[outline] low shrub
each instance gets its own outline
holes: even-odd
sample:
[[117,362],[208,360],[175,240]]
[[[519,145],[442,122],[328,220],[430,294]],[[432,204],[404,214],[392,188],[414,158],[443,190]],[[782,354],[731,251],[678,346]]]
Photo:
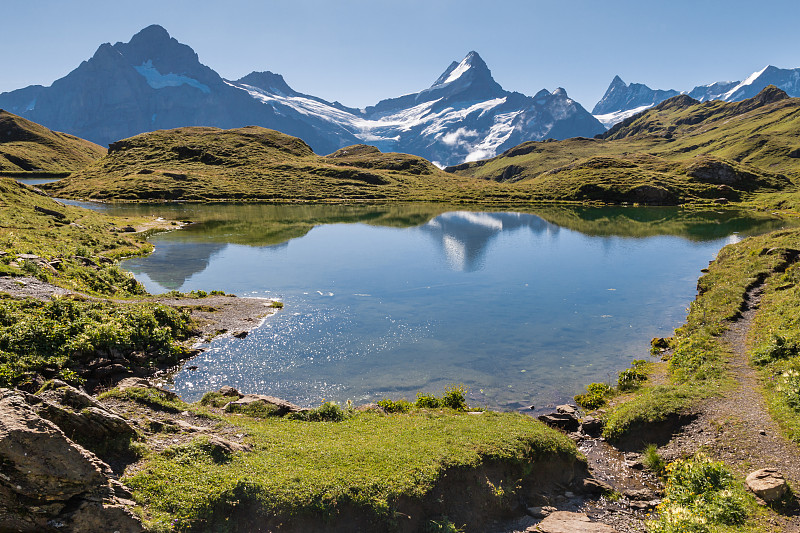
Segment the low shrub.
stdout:
[[752,361],[755,365],[762,366],[780,360],[788,359],[800,354],[800,348],[796,342],[788,342],[786,338],[782,336],[773,334],[770,340],[752,351]]
[[377,402],[378,406],[382,408],[386,413],[408,413],[414,405],[404,399],[394,401],[388,398],[381,399]]
[[644,450],[642,456],[642,462],[647,468],[660,477],[664,474],[665,468],[665,463],[662,457],[659,455],[657,446],[654,444],[649,444]]
[[742,485],[736,481],[732,473],[720,462],[715,462],[700,452],[695,457],[670,463],[666,467],[665,493],[662,502],[657,508],[658,517],[647,525],[650,533],[709,532],[715,525],[738,525],[744,523],[748,514],[748,498]]
[[781,374],[777,381],[776,390],[783,398],[786,404],[794,410],[800,410],[800,371],[794,368],[790,368]]
[[348,412],[344,410],[338,405],[329,401],[321,404],[318,408],[288,415],[287,418],[295,420],[300,420],[314,422],[340,422],[344,420],[348,417]]
[[226,412],[242,414],[255,418],[265,418],[277,416],[279,411],[278,407],[272,404],[260,401],[245,404],[229,403],[226,408]]
[[587,393],[576,395],[574,398],[577,404],[585,409],[593,410],[603,406],[607,403],[607,399],[613,392],[613,388],[609,385],[605,383],[590,383],[587,387]]
[[469,390],[463,385],[454,385],[445,387],[444,394],[441,399],[441,406],[444,407],[460,411],[464,411],[468,408],[466,400],[466,396]]
[[414,403],[416,407],[420,408],[424,408],[433,409],[441,407],[441,400],[434,395],[425,394],[420,392],[417,395],[416,401]]

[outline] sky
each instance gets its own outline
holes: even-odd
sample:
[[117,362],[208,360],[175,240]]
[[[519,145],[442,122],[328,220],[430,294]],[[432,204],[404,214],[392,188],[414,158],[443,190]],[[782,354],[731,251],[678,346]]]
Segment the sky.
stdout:
[[565,88],[570,96],[590,110],[603,94],[614,75],[655,88],[684,90],[721,80],[740,80],[769,64],[784,68],[800,68],[800,2],[793,0],[732,1],[680,0],[653,2],[646,0],[351,0],[225,0],[143,0],[119,2],[88,0],[0,0],[4,22],[0,37],[0,93],[33,84],[49,85],[92,56],[101,43],[128,42],[133,34],[151,24],[161,24],[175,39],[194,48],[202,62],[227,79],[237,79],[252,71],[269,70],[283,75],[293,89],[353,107],[366,107],[383,99],[418,91],[430,86],[452,61],[459,61],[471,50],[477,51],[488,65],[496,81],[506,89],[532,95],[542,89]]

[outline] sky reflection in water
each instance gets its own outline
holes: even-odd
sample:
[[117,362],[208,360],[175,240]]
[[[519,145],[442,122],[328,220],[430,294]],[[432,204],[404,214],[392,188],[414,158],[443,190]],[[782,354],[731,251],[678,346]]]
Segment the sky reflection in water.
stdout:
[[685,308],[694,297],[697,276],[722,246],[749,232],[760,232],[782,226],[780,221],[747,219],[738,214],[693,213],[674,209],[549,209],[535,214],[455,211],[403,212],[394,206],[391,213],[374,209],[274,206],[218,206],[204,212],[200,206],[184,206],[175,214],[152,206],[162,216],[188,216],[202,223],[153,238],[156,250],[152,257],[127,260],[124,265],[153,292],[219,289],[245,296],[279,297],[286,303],[284,309],[244,339],[219,339],[190,364],[198,369],[178,371],[171,386],[187,400],[197,400],[203,393],[229,384],[244,392],[273,394],[303,405],[315,405],[324,399],[362,403],[386,396],[413,398],[418,391],[439,392],[448,384],[463,383],[471,389],[471,403],[506,409],[522,409],[533,403],[542,407],[570,398],[589,382],[611,380],[635,358],[646,357],[651,337],[668,335],[685,318]]

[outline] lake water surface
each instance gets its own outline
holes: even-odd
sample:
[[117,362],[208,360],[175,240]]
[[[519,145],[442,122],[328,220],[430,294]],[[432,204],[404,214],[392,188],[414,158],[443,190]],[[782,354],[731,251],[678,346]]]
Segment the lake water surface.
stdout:
[[197,221],[184,229],[152,237],[156,250],[150,257],[131,259],[123,264],[152,292],[220,289],[237,295],[280,298],[286,307],[244,339],[220,338],[190,364],[198,368],[178,371],[170,386],[186,400],[197,400],[203,393],[227,384],[245,392],[272,394],[303,405],[318,405],[323,399],[361,403],[387,397],[413,399],[418,391],[439,392],[448,384],[462,383],[470,387],[470,403],[505,409],[523,409],[532,404],[542,407],[568,399],[592,381],[610,381],[635,358],[647,357],[651,337],[667,336],[685,319],[685,308],[694,297],[697,277],[722,246],[751,234],[778,228],[785,223],[772,219],[754,219],[734,211],[702,212],[669,208],[545,208],[526,212],[483,212],[424,205],[379,207],[237,205],[193,205],[106,207],[119,214],[147,214]]

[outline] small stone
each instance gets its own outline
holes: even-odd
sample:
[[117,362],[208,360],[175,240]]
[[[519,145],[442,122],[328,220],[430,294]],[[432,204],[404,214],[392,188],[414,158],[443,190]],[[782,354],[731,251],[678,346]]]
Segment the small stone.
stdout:
[[763,430],[759,430],[759,434],[763,436],[767,435],[767,432],[766,431],[762,429]]
[[546,510],[542,507],[535,506],[537,507],[527,507],[527,513],[531,516],[535,518],[543,518],[549,515],[550,511]]
[[236,389],[232,387],[228,386],[222,386],[218,391],[218,393],[224,396],[235,396],[239,398],[243,395]]
[[655,495],[651,490],[645,488],[643,489],[627,489],[622,492],[623,496],[631,500],[642,501],[650,500],[654,499]]
[[583,487],[583,492],[591,494],[601,494],[604,492],[610,492],[614,489],[610,485],[596,478],[591,477],[589,478],[585,478],[582,483]]
[[562,511],[556,511],[547,516],[537,527],[540,533],[617,533],[616,529],[608,525],[591,521],[585,513],[577,513]]
[[749,489],[757,496],[767,502],[772,502],[778,500],[784,496],[787,491],[787,484],[783,475],[777,469],[767,468],[750,473],[746,479],[746,483]]
[[566,404],[562,405],[560,405],[556,407],[556,411],[559,413],[564,414],[575,415],[576,413],[576,408],[570,405]]
[[658,503],[657,501],[632,501],[627,504],[631,509],[643,511],[648,510],[655,508]]

